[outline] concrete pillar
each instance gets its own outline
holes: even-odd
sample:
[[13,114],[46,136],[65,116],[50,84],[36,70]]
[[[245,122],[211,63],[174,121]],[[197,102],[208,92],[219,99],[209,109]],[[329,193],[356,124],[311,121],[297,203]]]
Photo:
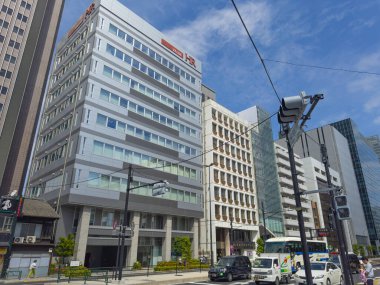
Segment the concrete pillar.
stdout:
[[231,255],[231,243],[230,238],[229,229],[224,229],[225,243],[225,255],[227,256]]
[[78,223],[77,231],[75,237],[74,258],[75,260],[80,261],[84,265],[86,250],[88,237],[91,208],[86,206],[83,206],[81,212],[80,217]]
[[137,261],[138,242],[139,238],[139,232],[140,216],[140,212],[133,212],[133,216],[132,221],[134,224],[134,233],[132,237],[131,238],[131,245],[127,253],[126,260],[126,267],[129,268]]
[[171,249],[172,231],[172,216],[166,216],[165,226],[164,227],[166,235],[163,241],[162,256],[163,261],[169,261],[171,257]]
[[194,259],[198,259],[199,255],[199,221],[198,219],[194,219],[192,231],[193,231],[193,235],[192,250],[192,256]]

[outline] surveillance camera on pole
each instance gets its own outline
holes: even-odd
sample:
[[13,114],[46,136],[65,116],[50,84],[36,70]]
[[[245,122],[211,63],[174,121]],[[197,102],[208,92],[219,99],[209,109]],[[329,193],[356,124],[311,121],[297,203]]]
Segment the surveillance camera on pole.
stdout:
[[154,184],[152,190],[152,196],[157,196],[166,194],[167,191],[168,193],[168,190],[167,185],[169,184],[166,180]]
[[281,124],[293,123],[297,124],[298,121],[302,118],[304,110],[308,104],[308,96],[306,96],[305,92],[302,92],[297,96],[286,97],[281,100],[281,105],[278,114],[278,122]]
[[336,211],[339,219],[341,220],[345,220],[350,219],[350,210],[348,206],[347,200],[347,196],[345,195],[341,195],[339,196],[335,196],[334,198],[336,207]]

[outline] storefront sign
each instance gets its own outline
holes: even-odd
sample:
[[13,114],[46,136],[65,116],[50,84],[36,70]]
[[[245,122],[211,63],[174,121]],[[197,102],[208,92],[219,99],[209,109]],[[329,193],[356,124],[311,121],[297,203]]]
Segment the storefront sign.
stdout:
[[236,241],[231,243],[234,248],[243,249],[255,249],[255,242]]
[[196,63],[195,59],[186,53],[185,54],[181,51],[165,40],[163,39],[161,39],[161,44],[163,45],[175,54],[180,58],[189,64],[195,67],[196,67]]
[[86,10],[85,12],[79,19],[71,29],[69,30],[68,35],[67,37],[70,38],[74,33],[83,23],[88,17],[88,16],[92,14],[92,13],[95,8],[95,3],[92,3]]
[[11,197],[3,196],[5,197],[1,197],[0,208],[0,213],[9,214],[16,214],[19,208],[19,198],[17,197]]

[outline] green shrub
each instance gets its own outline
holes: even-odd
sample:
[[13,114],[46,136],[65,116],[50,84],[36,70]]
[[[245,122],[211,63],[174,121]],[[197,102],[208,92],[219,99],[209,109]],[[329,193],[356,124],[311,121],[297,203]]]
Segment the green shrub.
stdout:
[[138,261],[136,261],[133,265],[133,270],[140,270],[142,267],[141,263]]
[[66,278],[67,277],[80,277],[91,276],[91,271],[85,267],[83,266],[79,266],[75,267],[66,267],[63,272]]

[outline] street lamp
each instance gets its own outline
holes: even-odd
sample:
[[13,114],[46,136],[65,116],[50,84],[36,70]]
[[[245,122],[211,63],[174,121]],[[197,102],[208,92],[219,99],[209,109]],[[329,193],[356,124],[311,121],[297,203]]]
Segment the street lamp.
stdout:
[[209,201],[209,217],[210,243],[211,261],[211,266],[215,265],[214,264],[213,251],[212,243],[213,245],[212,236],[212,219],[211,200],[211,186],[210,188],[211,180],[211,166],[215,165],[213,164],[215,163],[210,163],[209,165],[205,165],[206,168],[208,168],[208,183]]

